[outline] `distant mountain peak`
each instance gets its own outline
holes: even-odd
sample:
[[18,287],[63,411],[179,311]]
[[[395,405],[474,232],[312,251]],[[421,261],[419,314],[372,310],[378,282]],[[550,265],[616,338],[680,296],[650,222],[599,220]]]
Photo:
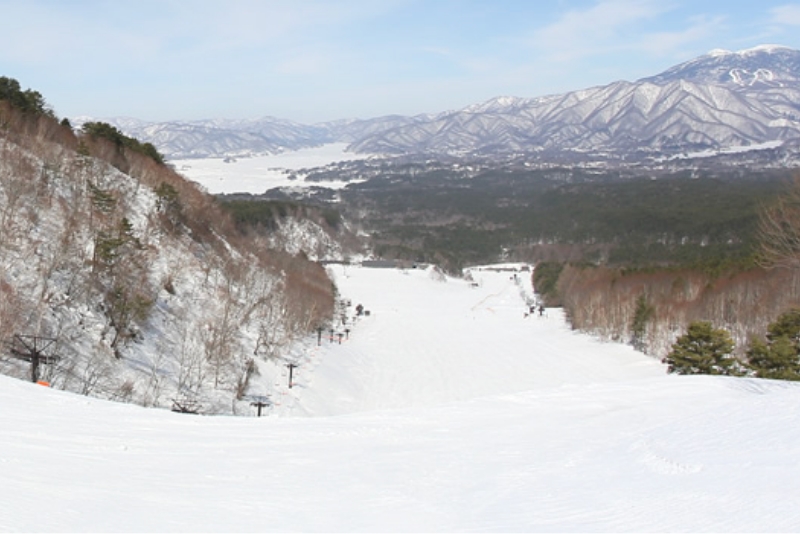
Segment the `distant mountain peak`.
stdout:
[[711,57],[716,57],[725,56],[733,53],[735,53],[731,51],[726,49],[714,49],[712,50],[706,54],[706,56]]
[[737,53],[741,55],[749,55],[759,53],[774,53],[786,51],[793,51],[793,49],[789,47],[781,45],[773,44],[763,44],[747,49],[741,50]]
[[679,152],[687,150],[753,146],[800,138],[800,51],[780,45],[766,44],[734,52],[718,49],[670,68],[662,73],[633,82],[624,81],[557,94],[535,97],[499,96],[455,110],[410,117],[393,115],[364,120],[340,120],[308,126],[269,117],[248,121],[196,121],[180,123],[136,125],[128,121],[122,131],[151,142],[170,158],[270,153],[334,142],[350,143],[350,151],[377,154],[439,153],[443,154],[532,152],[539,151]]
[[747,88],[759,84],[783,86],[788,85],[797,85],[800,81],[800,51],[780,45],[766,44],[734,52],[717,48],[707,54],[674,66],[659,74],[639,80],[652,83],[661,84],[677,80],[687,80],[696,83],[722,85],[734,88]]
[[791,52],[793,49],[784,45],[772,44],[762,44],[749,48],[736,51],[733,51],[725,49],[713,49],[704,56],[697,59],[702,59],[702,57],[718,57],[735,55],[736,56],[750,56],[764,53],[769,54],[787,51]]
[[529,99],[520,97],[510,96],[498,96],[483,102],[470,105],[462,109],[461,111],[467,113],[481,113],[501,110],[506,111],[514,107],[527,103]]

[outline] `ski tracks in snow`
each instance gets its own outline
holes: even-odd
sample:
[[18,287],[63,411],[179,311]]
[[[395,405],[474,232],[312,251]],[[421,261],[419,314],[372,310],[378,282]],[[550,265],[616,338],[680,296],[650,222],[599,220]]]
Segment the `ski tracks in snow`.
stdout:
[[361,304],[371,313],[351,325],[350,339],[331,342],[324,338],[318,350],[318,365],[303,364],[299,370],[303,387],[296,392],[297,403],[284,414],[305,415],[329,415],[376,410],[428,406],[506,393],[663,374],[663,369],[657,362],[618,344],[603,344],[569,329],[560,310],[551,309],[550,316],[528,315],[529,307],[534,296],[530,284],[530,273],[473,269],[471,275],[473,281],[435,276],[430,271],[373,269],[349,266],[331,269],[342,296],[356,305]]

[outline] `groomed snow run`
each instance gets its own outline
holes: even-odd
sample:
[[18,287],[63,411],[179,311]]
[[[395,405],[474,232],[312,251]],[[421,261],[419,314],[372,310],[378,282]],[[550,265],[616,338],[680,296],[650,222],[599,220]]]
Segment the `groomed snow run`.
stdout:
[[530,274],[474,269],[472,281],[444,278],[431,269],[407,270],[333,267],[342,297],[362,304],[371,314],[349,323],[349,339],[310,338],[294,355],[298,364],[292,389],[282,388],[264,417],[204,417],[104,402],[0,376],[0,530],[8,532],[476,532],[771,532],[800,530],[800,511],[794,498],[800,494],[800,388],[787,382],[719,377],[667,375],[662,364],[623,345],[600,343],[570,330],[558,310],[525,318]]

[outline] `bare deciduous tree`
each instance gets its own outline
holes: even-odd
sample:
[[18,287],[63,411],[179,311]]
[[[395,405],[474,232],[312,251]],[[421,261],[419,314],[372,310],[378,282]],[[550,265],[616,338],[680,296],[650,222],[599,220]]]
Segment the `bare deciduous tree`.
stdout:
[[800,177],[797,177],[789,190],[771,205],[762,210],[759,222],[759,236],[764,264],[769,267],[779,266],[783,267],[796,268],[800,267]]

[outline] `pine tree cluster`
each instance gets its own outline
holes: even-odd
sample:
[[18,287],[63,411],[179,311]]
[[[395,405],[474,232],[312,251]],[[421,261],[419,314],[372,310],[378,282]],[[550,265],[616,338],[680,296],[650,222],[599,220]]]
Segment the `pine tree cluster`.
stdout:
[[678,338],[672,347],[672,351],[661,361],[668,365],[668,373],[687,374],[702,374],[744,376],[754,376],[760,378],[788,380],[800,380],[800,308],[793,308],[778,317],[776,321],[770,324],[765,339],[757,337],[750,340],[744,362],[740,362],[733,355],[735,345],[728,330],[715,328],[708,321],[697,321],[690,324],[686,333]]

